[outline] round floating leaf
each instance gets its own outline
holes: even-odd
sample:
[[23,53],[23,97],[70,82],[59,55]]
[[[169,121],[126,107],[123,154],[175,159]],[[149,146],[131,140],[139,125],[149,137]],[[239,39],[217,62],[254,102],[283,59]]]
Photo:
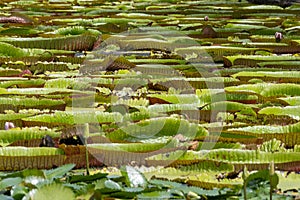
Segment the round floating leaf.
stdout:
[[49,147],[36,147],[32,148],[22,147],[3,147],[1,148],[0,149],[0,156],[39,156],[43,156],[60,155],[64,155],[64,151],[61,149]]
[[[36,38],[1,38],[0,41],[3,43],[7,43],[6,46],[10,49],[14,49],[12,50],[18,49],[13,46],[14,45],[17,47],[24,48],[28,48],[49,49],[65,50],[74,51],[78,51],[91,50],[97,38],[97,36],[87,33],[85,34],[78,35],[52,38],[40,38],[42,37]],[[23,50],[19,49],[19,57],[24,56]],[[9,51],[3,51],[7,54],[11,55],[7,53],[11,53],[13,52]]]
[[237,86],[226,87],[225,90],[228,92],[251,92],[259,94],[265,97],[280,97],[295,96],[299,96],[300,94],[300,85],[296,84],[286,83],[282,83],[278,84],[274,83],[258,83],[256,84],[245,84]]
[[292,117],[293,119],[300,120],[300,114],[299,112],[300,106],[287,106],[285,107],[267,107],[262,109],[258,112],[259,114],[272,115],[286,115]]
[[28,53],[24,50],[20,48],[18,48],[10,44],[4,43],[5,42],[0,42],[0,56],[17,57],[21,57],[28,56]]
[[18,129],[0,130],[0,144],[1,146],[5,146],[17,141],[24,140],[29,140],[40,139],[44,137],[42,136],[48,135],[54,138],[59,138],[61,134],[60,132],[56,132],[51,130],[41,130],[38,128],[24,128],[20,130]]

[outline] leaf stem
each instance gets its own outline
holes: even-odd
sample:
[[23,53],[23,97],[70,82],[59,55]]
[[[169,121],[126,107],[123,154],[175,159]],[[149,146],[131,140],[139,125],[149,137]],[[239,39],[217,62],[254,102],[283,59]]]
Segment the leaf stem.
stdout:
[[270,175],[270,200],[272,200],[272,195],[273,189],[272,184],[273,186],[273,177],[275,173],[274,161],[273,163],[273,160],[270,164],[269,174],[270,172],[269,177]]
[[243,186],[244,200],[247,200],[247,167],[245,166],[244,165],[242,177],[243,179]]
[[90,124],[86,123],[84,125],[84,142],[85,148],[86,164],[86,174],[89,175],[90,175],[89,164],[89,157],[87,145],[87,139],[89,136],[89,125]]

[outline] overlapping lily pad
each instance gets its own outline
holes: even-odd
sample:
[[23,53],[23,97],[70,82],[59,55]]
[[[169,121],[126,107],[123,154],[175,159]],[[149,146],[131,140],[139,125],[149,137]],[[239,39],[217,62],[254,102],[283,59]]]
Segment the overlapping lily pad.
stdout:
[[[278,170],[289,170],[299,172],[299,107],[300,103],[299,68],[299,5],[254,5],[246,1],[185,1],[181,2],[163,1],[108,2],[91,0],[65,1],[60,0],[42,1],[18,1],[11,0],[0,3],[0,113],[0,124],[4,130],[6,123],[14,123],[15,128],[0,131],[0,142],[2,146],[13,145],[0,149],[0,170],[17,170],[27,168],[50,168],[72,162],[78,168],[87,167],[87,157],[92,166],[147,165],[146,172],[152,166],[165,165],[166,169],[156,168],[161,171],[144,173],[150,180],[146,180],[142,174],[129,166],[122,168],[123,185],[121,179],[102,176],[89,187],[54,184],[36,189],[26,197],[38,198],[49,189],[68,193],[71,198],[76,197],[85,199],[113,197],[142,198],[155,197],[178,198],[224,198],[241,195],[236,192],[217,191],[212,188],[241,188],[243,180],[238,170],[246,166],[251,170],[264,170],[261,174],[265,176],[266,170],[273,161]],[[55,139],[55,147],[36,147],[46,134]],[[284,178],[280,176],[279,188],[290,189]],[[230,181],[228,175],[231,171],[238,174]],[[79,196],[79,191],[87,191],[85,196]],[[173,181],[185,183],[197,187],[190,187]],[[226,177],[222,179],[216,177],[219,173]],[[82,130],[83,125],[90,127]],[[170,165],[177,168],[166,167]]]

